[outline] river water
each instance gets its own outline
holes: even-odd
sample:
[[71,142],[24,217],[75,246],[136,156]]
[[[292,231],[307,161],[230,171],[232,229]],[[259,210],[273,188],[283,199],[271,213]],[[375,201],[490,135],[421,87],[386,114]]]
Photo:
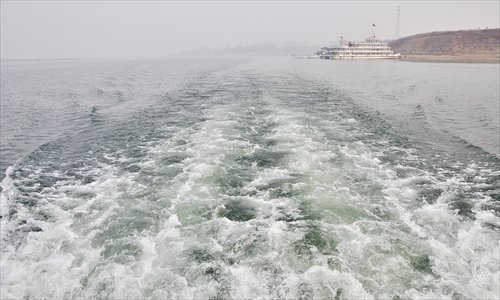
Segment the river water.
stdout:
[[500,295],[500,214],[499,65],[473,64],[433,64],[390,61],[332,61],[279,58],[245,59],[175,59],[156,61],[79,61],[1,62],[1,241],[0,298],[179,298],[244,299],[248,298],[411,299],[498,299]]

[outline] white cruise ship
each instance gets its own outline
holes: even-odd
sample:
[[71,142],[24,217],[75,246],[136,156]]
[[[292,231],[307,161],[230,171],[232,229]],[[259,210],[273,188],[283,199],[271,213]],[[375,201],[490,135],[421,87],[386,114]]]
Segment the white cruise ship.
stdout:
[[346,42],[341,35],[338,47],[322,47],[316,54],[322,59],[395,59],[399,58],[400,53],[394,53],[387,44],[373,34],[372,36],[368,38],[363,42]]

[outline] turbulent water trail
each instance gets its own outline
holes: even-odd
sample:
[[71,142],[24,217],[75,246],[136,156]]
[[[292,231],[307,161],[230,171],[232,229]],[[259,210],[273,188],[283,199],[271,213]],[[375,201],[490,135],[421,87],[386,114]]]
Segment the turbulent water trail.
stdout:
[[475,148],[468,150],[474,161],[462,161],[424,146],[413,147],[412,138],[377,115],[354,104],[346,93],[326,86],[322,82],[285,73],[263,73],[251,68],[232,68],[204,74],[187,86],[162,97],[149,109],[138,112],[126,122],[103,118],[93,122],[81,132],[42,146],[8,170],[8,175],[2,184],[1,298],[240,298],[322,298],[345,299],[394,298],[499,298],[499,240],[498,159]]

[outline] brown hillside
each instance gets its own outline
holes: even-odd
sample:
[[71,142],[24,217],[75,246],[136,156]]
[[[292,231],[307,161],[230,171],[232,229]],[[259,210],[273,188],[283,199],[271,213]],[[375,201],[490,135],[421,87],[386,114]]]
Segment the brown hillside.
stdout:
[[433,57],[464,58],[481,61],[480,60],[498,62],[500,59],[500,28],[495,29],[470,30],[435,32],[419,34],[403,38],[390,42],[389,45],[395,52],[401,53],[402,58],[423,58],[420,60],[433,60],[431,59],[424,59]]

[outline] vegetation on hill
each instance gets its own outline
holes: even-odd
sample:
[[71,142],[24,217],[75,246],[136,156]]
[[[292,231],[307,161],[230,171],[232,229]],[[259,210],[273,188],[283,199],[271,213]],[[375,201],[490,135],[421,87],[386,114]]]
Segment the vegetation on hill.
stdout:
[[402,38],[388,43],[394,51],[401,53],[401,59],[428,61],[453,61],[476,62],[500,62],[500,28],[495,29],[489,29],[450,31],[424,33]]

